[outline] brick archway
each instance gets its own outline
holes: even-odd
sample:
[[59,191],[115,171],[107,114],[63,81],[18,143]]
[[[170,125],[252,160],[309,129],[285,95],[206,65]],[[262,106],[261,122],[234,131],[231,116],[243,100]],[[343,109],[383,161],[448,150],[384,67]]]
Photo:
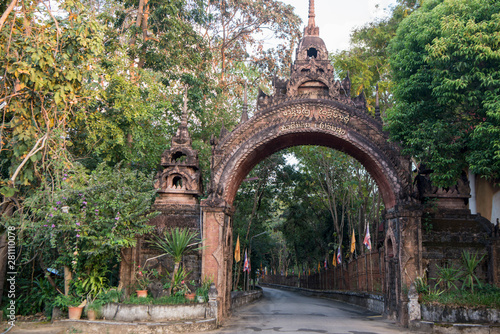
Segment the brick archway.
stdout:
[[[327,97],[305,98],[300,96],[296,98],[286,98],[261,110],[249,120],[242,121],[231,133],[222,133],[219,139],[212,139],[213,149],[211,179],[208,198],[201,203],[203,210],[203,226],[204,246],[202,262],[202,276],[213,277],[219,292],[219,312],[222,317],[228,314],[230,305],[231,273],[233,255],[232,244],[232,224],[233,202],[237,191],[242,181],[255,165],[274,153],[289,147],[301,145],[318,145],[340,150],[360,161],[378,184],[388,213],[388,226],[393,232],[393,254],[399,267],[399,272],[396,276],[398,288],[387,287],[387,291],[403,291],[403,285],[409,285],[414,276],[420,272],[421,256],[414,246],[418,241],[418,230],[420,223],[420,214],[414,210],[408,210],[408,205],[412,204],[412,179],[409,159],[401,155],[398,147],[389,141],[387,135],[382,129],[381,118],[371,116],[353,102],[343,102]],[[404,313],[403,305],[397,301],[392,301],[389,313],[396,316],[400,313]],[[411,272],[410,276],[400,274],[403,272]]]
[[318,99],[299,99],[286,101],[261,111],[251,119],[241,124],[231,133],[219,139],[213,150],[212,178],[209,193],[210,199],[224,200],[227,205],[232,205],[235,195],[242,181],[254,166],[275,152],[294,146],[305,145],[316,145],[329,147],[346,153],[361,162],[377,183],[381,191],[386,208],[391,209],[402,199],[407,199],[411,192],[411,172],[409,159],[400,155],[398,146],[390,143],[386,133],[382,131],[382,120],[370,116],[354,106],[340,103],[334,100],[317,98]]
[[[273,79],[274,95],[269,96],[261,91],[258,96],[257,111],[253,117],[249,119],[244,105],[240,124],[230,133],[223,128],[219,138],[212,137],[211,179],[207,199],[202,201],[204,246],[202,258],[202,276],[212,277],[218,290],[219,316],[224,317],[228,314],[230,306],[231,272],[233,259],[232,240],[232,224],[233,202],[240,184],[254,166],[275,152],[297,145],[320,145],[343,151],[361,162],[377,183],[387,210],[385,228],[393,231],[393,256],[392,261],[395,272],[390,280],[395,285],[387,288],[385,295],[393,299],[387,312],[401,319],[406,315],[403,291],[421,271],[421,256],[419,235],[421,220],[420,207],[412,197],[412,179],[409,159],[401,155],[398,146],[390,142],[383,129],[377,102],[375,117],[369,115],[364,94],[351,98],[351,83],[348,77],[341,81],[336,80],[325,43],[319,36],[319,29],[315,25],[314,1],[310,0],[309,9],[309,22],[299,43],[289,79]],[[396,295],[388,293],[389,289],[396,291]]]

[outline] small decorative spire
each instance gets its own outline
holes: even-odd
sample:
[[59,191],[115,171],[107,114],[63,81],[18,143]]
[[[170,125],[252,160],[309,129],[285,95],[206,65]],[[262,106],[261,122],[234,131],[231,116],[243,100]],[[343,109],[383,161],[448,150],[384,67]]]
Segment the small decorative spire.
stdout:
[[187,127],[187,122],[188,114],[187,109],[188,97],[187,92],[188,94],[188,86],[186,85],[184,89],[184,99],[183,97],[184,102],[181,120],[181,127]]
[[188,101],[188,87],[187,84],[184,88],[183,107],[181,118],[181,121],[177,130],[176,135],[172,139],[172,143],[178,145],[184,144],[191,145],[191,140],[190,135],[188,129],[188,109],[187,105]]
[[248,112],[247,95],[247,82],[245,81],[244,95],[244,99],[242,111],[241,122],[242,123],[246,122],[248,119]]
[[380,114],[379,96],[379,87],[377,83],[376,88],[376,95],[375,112],[375,116],[376,118],[380,118],[381,117]]
[[309,3],[309,26],[315,26],[315,15],[314,0],[310,0]]
[[309,18],[308,22],[308,26],[304,29],[304,35],[307,36],[319,36],[319,27],[316,26],[315,21],[315,11],[314,0],[309,0],[309,14],[308,18]]

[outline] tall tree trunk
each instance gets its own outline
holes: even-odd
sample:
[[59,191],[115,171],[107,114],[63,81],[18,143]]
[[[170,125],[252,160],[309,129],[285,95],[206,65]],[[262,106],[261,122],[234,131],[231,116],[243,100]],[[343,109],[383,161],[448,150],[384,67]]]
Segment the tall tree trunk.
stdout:
[[[7,18],[12,11],[15,7],[17,3],[17,0],[12,0],[12,1],[6,10],[0,18],[0,32]],[[1,297],[0,295],[0,299],[1,301]]]

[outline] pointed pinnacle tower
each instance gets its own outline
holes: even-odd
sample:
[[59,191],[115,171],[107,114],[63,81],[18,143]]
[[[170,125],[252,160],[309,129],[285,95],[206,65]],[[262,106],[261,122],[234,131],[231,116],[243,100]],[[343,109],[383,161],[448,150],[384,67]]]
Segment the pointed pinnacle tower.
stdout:
[[181,122],[181,126],[183,127],[187,127],[187,120],[188,116],[187,107],[188,100],[187,93],[187,87],[186,85],[184,91],[184,95],[183,102],[184,102],[183,106]]
[[245,80],[244,97],[244,101],[242,111],[241,121],[239,122],[243,123],[247,121],[248,119],[248,111],[247,94],[247,83]]
[[315,15],[314,0],[309,0],[309,15],[308,26],[305,27],[304,32],[304,36],[319,36],[319,27],[316,26],[315,21]]
[[163,170],[158,176],[155,186],[159,195],[155,201],[155,207],[157,210],[168,208],[169,205],[197,205],[197,199],[203,192],[201,173],[198,160],[198,151],[192,148],[192,141],[188,129],[188,87],[186,86],[184,92],[184,101],[180,125],[177,130],[176,134],[172,139],[171,147],[163,152],[161,159],[161,163]]
[[190,135],[188,129],[188,110],[187,106],[188,100],[187,94],[188,90],[187,85],[184,90],[184,97],[183,99],[184,101],[182,113],[181,120],[179,127],[176,134],[172,139],[172,143],[174,143],[180,145],[186,144],[190,146],[191,144],[191,140]]

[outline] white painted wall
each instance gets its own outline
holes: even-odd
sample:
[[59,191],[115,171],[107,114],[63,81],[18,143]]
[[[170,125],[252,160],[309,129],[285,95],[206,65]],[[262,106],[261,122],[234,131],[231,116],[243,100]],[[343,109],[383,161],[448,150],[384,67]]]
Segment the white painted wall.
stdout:
[[492,212],[491,221],[493,224],[497,224],[497,220],[500,220],[500,191],[499,191],[495,193],[492,199]]
[[472,214],[477,214],[476,195],[476,175],[469,171],[468,174],[469,184],[471,193],[471,197],[469,199],[469,208]]

